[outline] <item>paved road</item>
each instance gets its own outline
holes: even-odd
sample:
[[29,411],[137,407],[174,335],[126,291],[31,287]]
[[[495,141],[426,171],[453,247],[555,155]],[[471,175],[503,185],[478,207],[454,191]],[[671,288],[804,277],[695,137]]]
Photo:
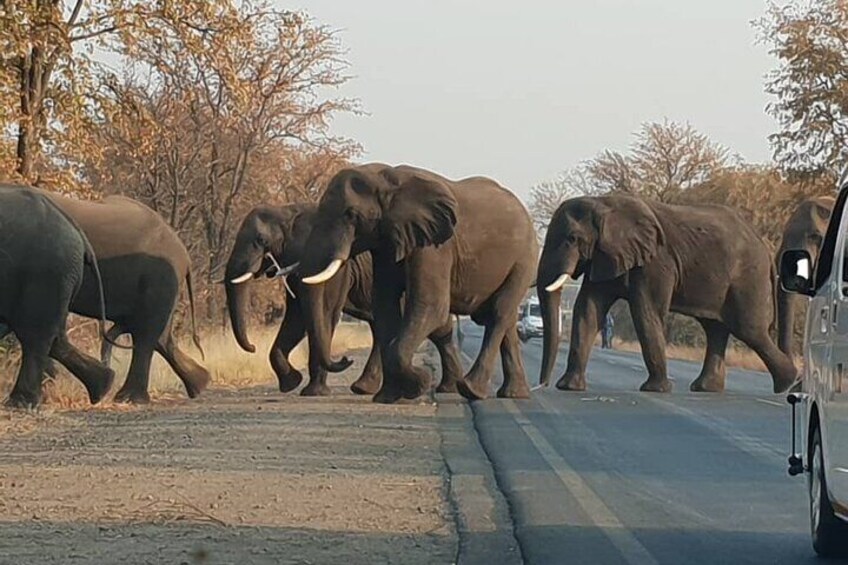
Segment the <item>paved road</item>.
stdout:
[[[476,427],[508,503],[526,563],[625,564],[800,564],[817,562],[809,542],[805,480],[786,475],[789,411],[783,397],[772,394],[768,375],[749,371],[732,371],[725,395],[696,395],[688,392],[688,384],[697,376],[699,365],[671,360],[669,367],[676,391],[669,395],[652,395],[636,392],[646,373],[639,355],[595,349],[588,371],[589,390],[584,393],[566,393],[554,390],[537,391],[530,401],[475,402],[473,409]],[[537,381],[541,355],[541,339],[524,345],[524,359],[532,383]],[[464,323],[464,353],[475,358],[483,332],[473,324]],[[566,357],[564,343],[554,377],[562,375]]]

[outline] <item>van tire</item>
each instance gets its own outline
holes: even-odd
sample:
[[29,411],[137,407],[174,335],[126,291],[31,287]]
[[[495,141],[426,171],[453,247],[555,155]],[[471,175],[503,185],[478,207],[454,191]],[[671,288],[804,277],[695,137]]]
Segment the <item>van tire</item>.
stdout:
[[848,524],[836,516],[827,492],[827,486],[820,429],[816,425],[812,438],[810,449],[810,471],[808,477],[808,485],[810,505],[810,522],[813,547],[817,554],[823,557],[841,557],[848,556]]

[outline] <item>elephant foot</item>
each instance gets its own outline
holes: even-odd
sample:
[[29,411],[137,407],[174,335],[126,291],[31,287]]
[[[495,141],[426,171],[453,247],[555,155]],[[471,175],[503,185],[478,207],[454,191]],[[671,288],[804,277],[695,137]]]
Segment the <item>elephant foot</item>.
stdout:
[[94,405],[98,403],[103,399],[110,389],[114,381],[115,375],[114,371],[110,369],[104,369],[102,377],[93,383],[84,383],[89,396],[90,403]]
[[303,380],[303,376],[299,371],[292,369],[287,375],[278,375],[279,390],[283,393],[288,393],[293,391],[299,387]]
[[455,393],[459,392],[457,379],[442,379],[441,383],[440,383],[436,389],[436,393]]
[[564,391],[584,391],[587,389],[587,385],[585,377],[576,377],[568,375],[565,375],[559,379],[555,385],[557,389]]
[[380,389],[383,380],[373,375],[366,376],[362,375],[358,380],[351,384],[350,389],[354,394],[361,395],[375,395]]
[[147,390],[137,390],[122,388],[115,396],[114,401],[117,403],[142,404],[147,404],[151,401]]
[[205,370],[200,377],[201,378],[191,381],[185,381],[184,384],[188,397],[193,399],[199,396],[208,386],[211,381],[211,377]]
[[25,393],[13,391],[5,401],[4,406],[10,409],[21,410],[31,410],[36,408],[40,402],[40,394],[34,393]]
[[471,402],[479,400],[483,400],[487,398],[489,394],[488,388],[489,390],[488,382],[482,383],[478,379],[468,378],[457,381],[458,393]]
[[507,387],[506,382],[497,392],[497,398],[522,399],[530,399],[530,390],[525,378],[514,378]]
[[310,381],[308,385],[301,390],[300,395],[306,397],[310,397],[331,396],[331,389],[326,384],[318,382],[314,382]]
[[650,378],[641,385],[639,390],[643,392],[670,393],[672,389],[672,384],[670,380],[666,379],[652,379]]
[[429,386],[425,386],[425,382],[429,385],[428,380],[421,378],[399,383],[388,382],[384,379],[383,385],[372,400],[377,403],[388,404],[419,404],[429,402],[428,393]]
[[716,376],[702,377],[704,376],[698,378],[690,384],[690,391],[693,392],[719,393],[724,392],[725,386],[725,380]]

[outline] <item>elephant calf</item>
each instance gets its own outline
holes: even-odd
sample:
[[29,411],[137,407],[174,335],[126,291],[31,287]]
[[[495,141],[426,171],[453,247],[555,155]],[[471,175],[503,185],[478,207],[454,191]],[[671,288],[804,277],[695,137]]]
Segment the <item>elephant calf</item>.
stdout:
[[697,318],[707,335],[706,355],[701,374],[689,387],[694,391],[722,392],[726,378],[725,353],[730,333],[751,347],[762,358],[771,373],[775,393],[787,391],[798,377],[791,359],[778,349],[768,333],[774,320],[775,272],[769,251],[763,241],[735,211],[725,206],[673,206],[625,195],[574,198],[563,202],[554,214],[549,225],[537,274],[537,289],[543,312],[544,334],[541,382],[549,381],[559,342],[559,305],[562,286],[569,277],[584,277],[575,303],[567,370],[555,386],[564,390],[583,390],[586,386],[585,373],[589,354],[601,323],[613,302],[627,299],[649,375],[640,390],[662,392],[670,391],[665,354],[664,319],[669,310]]
[[40,190],[0,184],[0,318],[0,337],[11,331],[15,333],[22,350],[22,362],[15,384],[5,404],[13,407],[30,408],[40,403],[42,376],[48,365],[48,355],[57,359],[83,383],[93,404],[99,402],[111,387],[114,374],[109,368],[74,348],[67,339],[66,327],[69,305],[77,294],[86,272],[93,279],[99,318],[103,319],[103,290],[96,258],[86,237]]

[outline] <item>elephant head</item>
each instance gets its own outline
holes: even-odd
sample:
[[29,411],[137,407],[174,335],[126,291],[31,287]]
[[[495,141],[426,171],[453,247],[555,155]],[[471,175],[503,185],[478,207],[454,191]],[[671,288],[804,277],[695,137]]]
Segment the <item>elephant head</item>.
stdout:
[[[327,283],[352,256],[368,251],[386,253],[398,263],[416,248],[445,243],[454,235],[457,203],[450,189],[437,177],[419,169],[405,166],[393,167],[379,163],[343,169],[331,179],[319,203],[313,230],[309,237],[299,270],[304,284],[315,285]],[[328,370],[332,370],[326,363],[329,355],[321,354],[322,363]],[[322,343],[321,348],[325,353],[329,351],[329,343]]]
[[641,199],[623,194],[598,197],[582,197],[570,199],[561,204],[554,214],[549,224],[537,274],[537,291],[540,301],[544,326],[543,355],[540,384],[547,385],[555,361],[560,337],[560,304],[562,288],[569,278],[576,279],[582,276],[591,283],[611,281],[622,276],[632,269],[645,265],[654,258],[665,241],[665,234],[653,210]]
[[343,170],[332,178],[319,204],[314,231],[307,245],[309,253],[304,256],[301,269],[306,284],[318,284],[330,279],[350,257],[364,251],[373,251],[385,246],[391,247],[396,261],[400,261],[415,248],[445,243],[453,234],[456,221],[456,201],[450,189],[436,177],[411,167],[390,167],[385,165],[373,164]]
[[[818,197],[803,201],[792,215],[785,225],[777,257],[778,262],[784,251],[793,250],[807,250],[814,264],[816,264],[820,246],[824,238],[835,201],[832,197]],[[785,353],[792,356],[792,340],[794,332],[795,314],[801,303],[801,297],[778,289],[778,340],[780,349]]]
[[246,330],[245,313],[248,294],[247,282],[264,274],[269,277],[289,274],[295,269],[310,229],[310,210],[301,204],[281,207],[271,207],[263,206],[255,208],[245,217],[237,233],[234,244],[225,269],[225,286],[228,308],[233,331],[239,345],[248,352],[255,352],[255,347],[248,338]]

